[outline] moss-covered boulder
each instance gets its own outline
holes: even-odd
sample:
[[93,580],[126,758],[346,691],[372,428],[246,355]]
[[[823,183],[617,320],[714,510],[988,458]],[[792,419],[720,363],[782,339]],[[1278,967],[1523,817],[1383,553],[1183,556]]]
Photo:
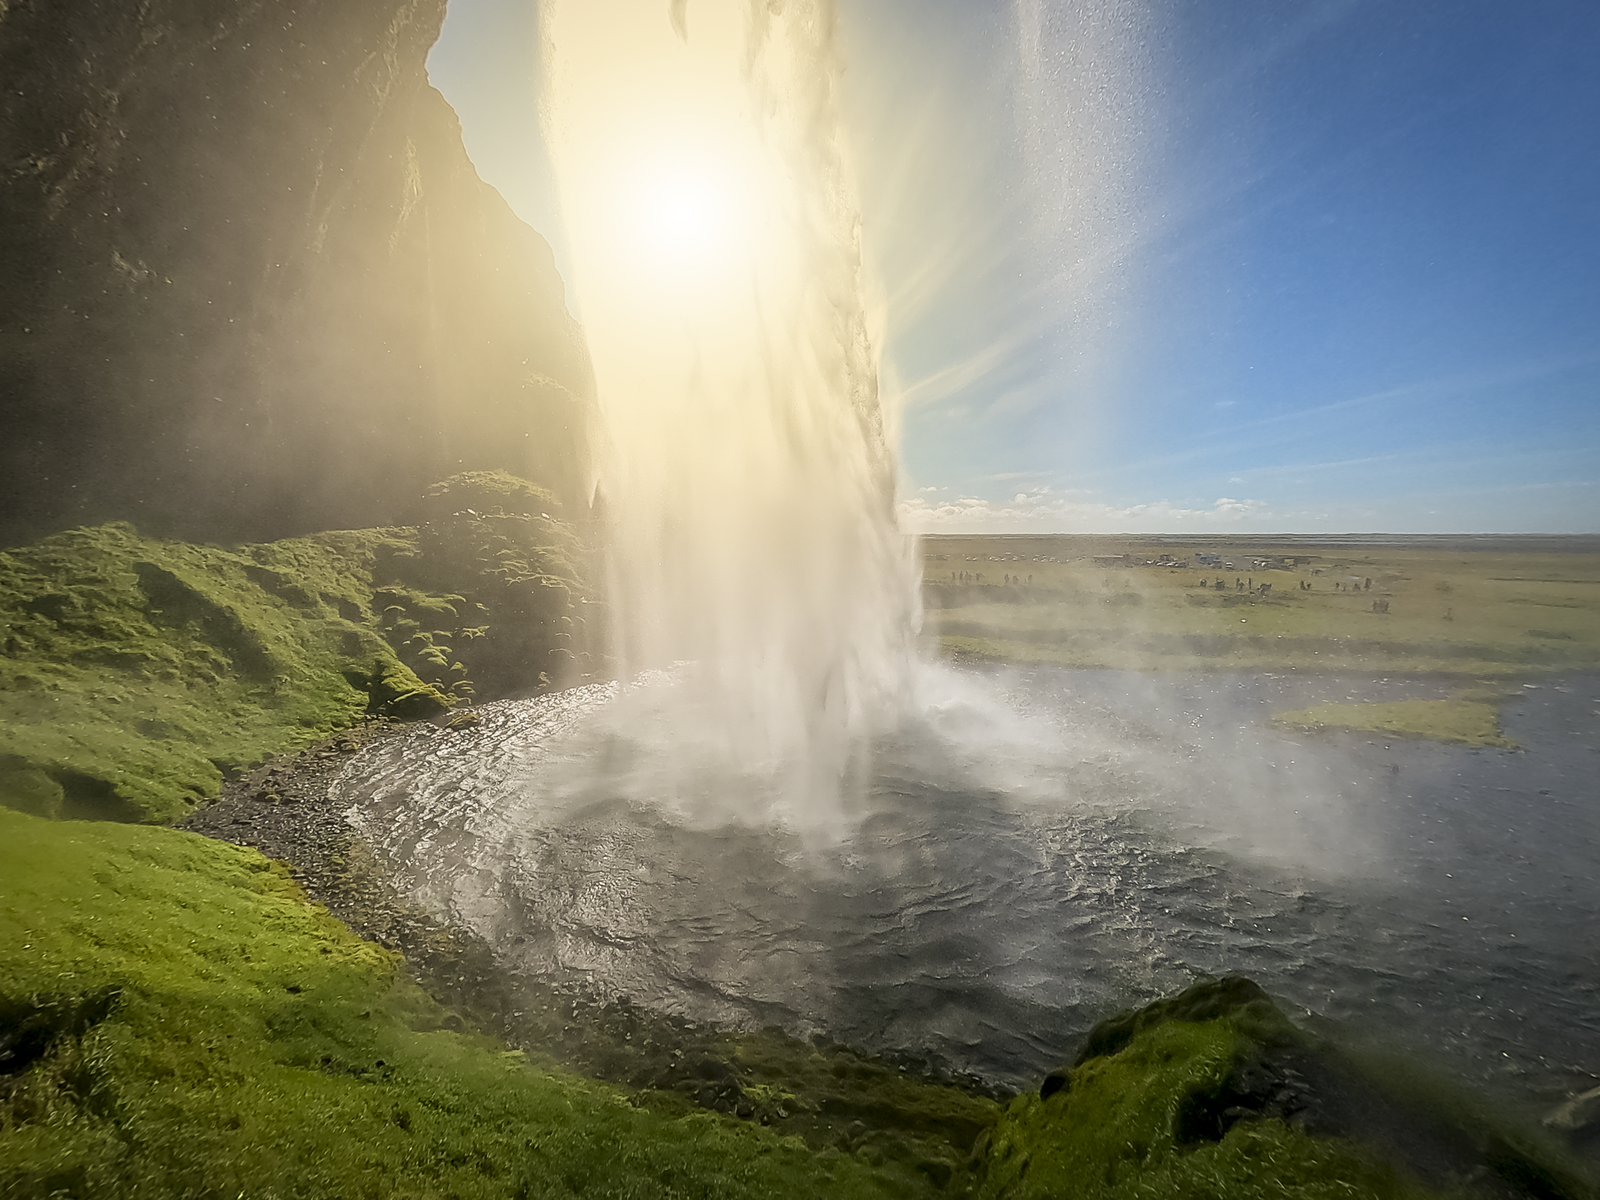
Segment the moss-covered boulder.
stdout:
[[1178,996],[1112,1018],[1093,1029],[1077,1061],[1047,1076],[1040,1090],[1013,1101],[974,1160],[976,1195],[994,1200],[1036,1198],[1202,1197],[1223,1200],[1319,1198],[1527,1197],[1593,1200],[1594,1180],[1552,1141],[1490,1115],[1457,1090],[1384,1058],[1345,1051],[1296,1028],[1258,986],[1240,976],[1195,985]]
[[356,1200],[366,1197],[910,1197],[934,1194],[926,1174],[817,1151],[756,1125],[703,1113],[681,1116],[639,1107],[621,1090],[530,1065],[525,1057],[476,1035],[401,979],[396,956],[356,937],[304,898],[282,867],[250,851],[171,830],[44,820],[0,809],[0,1195],[8,1197],[290,1197]]
[[[604,606],[586,585],[591,551],[575,528],[563,519],[561,503],[547,490],[499,470],[459,474],[430,488],[423,500],[425,521],[416,531],[414,552],[393,561],[396,578],[411,586],[386,591],[386,630],[398,646],[407,646],[393,634],[401,629],[437,661],[449,653],[479,696],[501,696],[572,681],[601,669]],[[426,627],[412,631],[402,623],[417,617],[408,611],[417,593],[428,595],[460,593],[459,624],[445,649]],[[439,680],[441,686],[454,686],[454,680]],[[411,662],[426,678],[428,670]]]

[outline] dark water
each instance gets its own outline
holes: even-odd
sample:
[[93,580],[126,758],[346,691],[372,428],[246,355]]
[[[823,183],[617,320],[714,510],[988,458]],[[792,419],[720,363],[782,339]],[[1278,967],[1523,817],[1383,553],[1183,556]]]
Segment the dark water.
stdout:
[[339,793],[425,905],[486,935],[513,969],[560,976],[696,1019],[820,1031],[867,1048],[919,1052],[997,1080],[1024,1084],[1070,1055],[1094,1019],[1214,973],[1245,971],[1289,1004],[1408,1048],[1511,1099],[1547,1107],[1600,1072],[1600,676],[1539,681],[1505,710],[1505,729],[1522,750],[1478,750],[1358,734],[1294,736],[1268,726],[1270,712],[1348,696],[1376,700],[1446,694],[1442,685],[1416,680],[1035,671],[980,675],[929,669],[901,728],[880,738],[852,796],[837,812],[785,814],[768,780],[722,776],[695,756],[693,721],[672,708],[670,687],[633,701],[599,688],[486,707],[480,728],[375,747],[350,766]]

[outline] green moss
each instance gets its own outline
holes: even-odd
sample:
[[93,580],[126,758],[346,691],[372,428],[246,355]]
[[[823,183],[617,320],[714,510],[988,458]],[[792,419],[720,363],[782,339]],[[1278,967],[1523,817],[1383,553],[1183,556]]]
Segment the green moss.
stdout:
[[[417,673],[458,694],[503,695],[571,682],[595,672],[604,635],[599,617],[605,610],[586,589],[588,551],[577,532],[560,518],[560,507],[552,493],[503,472],[466,472],[434,486],[425,497],[426,521],[417,532],[415,552],[394,562],[397,579],[424,593],[457,593],[455,620],[428,619],[426,605],[401,587],[388,598],[387,616],[395,622],[391,638]],[[470,680],[464,694],[459,680]]]
[[[68,816],[164,821],[180,816],[193,804],[218,792],[224,770],[302,745],[375,711],[440,711],[447,697],[414,675],[366,621],[378,553],[405,544],[388,531],[338,533],[231,550],[146,539],[126,524],[71,531],[0,556],[0,751],[11,763],[46,777],[63,791],[57,809]],[[0,791],[15,796],[14,782]]]
[[[581,541],[549,512],[453,511],[447,503],[424,528],[345,531],[226,549],[145,538],[125,523],[75,530],[0,555],[0,803],[43,815],[166,822],[218,793],[224,773],[303,746],[372,713],[415,720],[464,701],[536,690],[584,670],[589,660],[580,609],[599,611],[584,593]],[[512,507],[549,501],[532,485],[499,474],[460,485],[476,502],[491,484]],[[452,495],[448,480],[433,496],[439,504]]]
[[552,491],[501,470],[464,472],[430,487],[424,495],[424,504],[428,520],[437,521],[465,512],[484,515],[517,515],[535,517],[561,513],[561,504]]
[[300,895],[281,868],[250,851],[167,830],[56,822],[0,811],[0,1000],[10,1028],[28,1035],[8,1042],[0,1082],[0,1195],[376,1197],[757,1196],[910,1196],[930,1191],[926,1175],[876,1170],[838,1154],[810,1152],[796,1139],[708,1114],[679,1117],[637,1107],[619,1090],[529,1065],[476,1036],[399,979],[396,956],[359,940]]
[[1199,1023],[1167,1021],[1137,1035],[1121,1054],[1092,1060],[1073,1071],[1070,1088],[1045,1100],[1030,1094],[1014,1101],[996,1128],[988,1156],[988,1172],[978,1195],[1016,1200],[1026,1197],[1202,1197],[1231,1200],[1331,1197],[1427,1197],[1434,1194],[1340,1140],[1311,1137],[1279,1121],[1239,1122],[1219,1141],[1184,1146],[1173,1133],[1184,1097],[1220,1087],[1248,1044],[1227,1018]]

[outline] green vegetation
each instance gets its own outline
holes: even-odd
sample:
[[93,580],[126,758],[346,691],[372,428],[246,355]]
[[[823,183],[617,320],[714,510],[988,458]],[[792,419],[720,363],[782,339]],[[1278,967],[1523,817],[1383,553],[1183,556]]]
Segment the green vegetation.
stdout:
[[[60,794],[52,807],[66,815],[165,822],[218,791],[224,769],[260,760],[276,750],[303,744],[357,719],[371,707],[414,716],[447,707],[448,698],[416,676],[368,623],[373,562],[379,550],[404,548],[385,531],[332,534],[234,550],[155,541],[122,524],[68,532],[0,557],[0,606],[4,622],[4,655],[0,659],[0,751],[6,755],[0,786],[14,803],[24,790],[35,798],[52,781]],[[36,798],[20,806],[42,811]]]
[[[1010,1094],[915,1058],[873,1056],[819,1037],[804,1041],[775,1028],[733,1031],[695,1023],[609,996],[597,996],[573,982],[509,973],[487,943],[467,930],[445,926],[395,892],[382,867],[359,837],[335,834],[326,844],[285,847],[313,895],[326,897],[333,911],[369,939],[404,952],[409,972],[431,996],[482,1029],[492,1030],[541,1064],[627,1087],[635,1092],[635,1102],[662,1113],[687,1115],[704,1109],[756,1122],[780,1134],[797,1136],[815,1150],[835,1149],[873,1164],[894,1164],[938,1182],[961,1176],[975,1140]],[[338,753],[314,752],[314,764],[279,778],[288,809],[270,812],[316,826],[313,776],[338,772]],[[369,726],[339,738],[340,746],[386,732]],[[197,819],[208,825],[219,812],[204,812]]]
[[1031,1094],[1014,1102],[993,1134],[988,1177],[979,1196],[1022,1200],[1027,1197],[1177,1197],[1234,1200],[1329,1197],[1426,1198],[1436,1194],[1342,1139],[1314,1138],[1275,1119],[1237,1123],[1219,1140],[1183,1145],[1173,1133],[1184,1096],[1222,1088],[1234,1064],[1248,1044],[1228,1020],[1200,1024],[1162,1023],[1115,1057],[1097,1059],[1074,1071],[1070,1089],[1047,1100]]
[[[1078,1063],[1003,1109],[985,1095],[826,1043],[702,1029],[623,1005],[586,1003],[533,981],[509,982],[450,930],[421,930],[437,947],[419,963],[431,996],[406,979],[399,956],[360,939],[303,896],[283,866],[250,851],[169,830],[59,818],[166,822],[218,791],[224,775],[377,715],[416,716],[593,672],[598,607],[584,593],[585,547],[542,490],[497,472],[458,477],[432,490],[422,528],[349,531],[227,549],[153,540],[122,524],[67,532],[0,557],[0,1196],[303,1197],[832,1196],[1424,1198],[1508,1193],[1594,1200],[1595,1188],[1574,1165],[1381,1055],[1339,1054],[1304,1036],[1244,980],[1205,986],[1098,1026]],[[1272,591],[1200,588],[1194,571],[1063,562],[1056,542],[1027,562],[1009,541],[1000,578],[937,580],[954,544],[930,543],[929,624],[951,654],[1095,666],[1442,671],[1466,677],[1600,666],[1600,567],[1591,556],[1346,554],[1264,572]],[[1495,688],[1462,688],[1447,699],[1322,706],[1277,717],[1303,728],[1342,726],[1500,746]],[[1407,1122],[1456,1166],[1424,1171],[1384,1129]],[[472,1030],[512,1012],[527,1050],[510,1050]],[[1303,1070],[1322,1097],[1303,1108]]]
[[[942,1185],[963,1175],[974,1142],[996,1117],[1000,1105],[974,1090],[972,1080],[940,1082],[917,1069],[925,1064],[899,1064],[826,1042],[806,1043],[776,1030],[735,1032],[693,1025],[626,1004],[596,1004],[541,988],[536,981],[519,981],[508,1000],[522,1016],[511,1023],[519,1040],[552,1063],[638,1090],[639,1100],[658,1111],[683,1114],[706,1108],[762,1124],[779,1133],[798,1137],[815,1150],[839,1150],[869,1163],[913,1170]],[[462,1005],[488,1021],[504,1015],[478,997]]]
[[125,523],[70,531],[0,556],[0,803],[40,815],[165,822],[217,793],[224,773],[310,743],[369,714],[422,717],[473,697],[536,689],[586,669],[581,547],[573,530],[550,513],[553,501],[533,486],[497,473],[458,477],[429,493],[436,512],[423,528],[345,531],[227,549],[147,539]]
[[1445,699],[1421,699],[1376,703],[1331,703],[1275,713],[1272,720],[1281,725],[1308,731],[1335,728],[1380,732],[1402,736],[1424,738],[1454,744],[1515,749],[1517,744],[1504,736],[1499,723],[1499,706],[1507,693],[1488,689],[1463,689]]
[[[1600,553],[1583,550],[1275,545],[1265,538],[1236,543],[1071,537],[935,537],[924,540],[925,632],[945,655],[967,661],[1172,671],[1343,672],[1390,676],[1445,675],[1477,683],[1445,699],[1413,699],[1377,704],[1332,704],[1277,714],[1277,721],[1302,729],[1361,729],[1476,746],[1511,747],[1499,728],[1498,713],[1507,677],[1600,669]],[[1197,553],[1213,554],[1231,566],[1200,565]]]
[[[559,1015],[611,1075],[645,1074],[626,1089],[573,1075],[541,1051],[506,1050],[403,979],[399,956],[357,938],[304,897],[281,866],[245,849],[166,829],[46,820],[0,810],[0,1196],[508,1197],[1061,1197],[1395,1197],[1518,1195],[1594,1200],[1593,1183],[1557,1150],[1495,1124],[1459,1096],[1382,1056],[1337,1055],[1303,1035],[1247,980],[1212,983],[1097,1025],[1077,1063],[1005,1108],[832,1046],[692,1029],[621,1005],[596,1024],[581,1024],[575,1006]],[[1439,1143],[1422,1156],[1435,1177],[1442,1146],[1449,1178],[1419,1178],[1406,1157],[1419,1135]],[[1376,1113],[1364,1129],[1328,1132],[1312,1125],[1349,1123],[1352,1115]]]
[[[924,540],[926,631],[952,656],[977,660],[1150,670],[1352,671],[1387,675],[1440,674],[1494,680],[1536,672],[1600,669],[1600,554],[1585,552],[1275,545],[1264,539],[1201,546],[1151,539],[1052,537],[931,537]],[[1198,565],[1197,548],[1233,563],[1231,568]],[[1157,565],[1164,554],[1186,567]]]
[[1098,1025],[1074,1067],[1052,1074],[1043,1090],[1015,1099],[993,1129],[974,1194],[989,1200],[1066,1197],[1084,1200],[1183,1197],[1187,1200],[1317,1200],[1338,1197],[1420,1200],[1424,1197],[1518,1195],[1590,1199],[1597,1193],[1581,1167],[1555,1145],[1482,1116],[1449,1088],[1430,1090],[1388,1058],[1362,1062],[1317,1043],[1296,1029],[1252,983],[1233,977],[1197,985],[1182,994]]
[[461,1021],[400,980],[397,957],[357,938],[303,898],[280,867],[247,850],[168,830],[41,820],[0,810],[0,998],[7,1035],[0,1043],[0,1193],[7,1196],[382,1197],[751,1196],[914,1196],[933,1190],[928,1175],[890,1162],[874,1170],[855,1157],[810,1151],[798,1139],[705,1112],[683,1115],[638,1106],[617,1089],[546,1069],[460,1028]]
[[587,593],[585,565],[589,552],[573,527],[560,519],[560,504],[549,491],[502,472],[466,472],[432,487],[425,496],[425,523],[412,535],[414,547],[388,564],[388,585],[377,592],[383,627],[412,669],[458,698],[499,696],[569,682],[598,668],[604,606]]

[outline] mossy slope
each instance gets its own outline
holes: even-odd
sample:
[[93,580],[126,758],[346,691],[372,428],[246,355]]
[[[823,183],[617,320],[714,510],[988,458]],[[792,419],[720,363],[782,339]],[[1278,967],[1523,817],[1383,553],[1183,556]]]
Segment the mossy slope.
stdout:
[[218,790],[224,767],[257,761],[280,747],[310,740],[353,721],[376,702],[415,712],[442,708],[447,701],[404,666],[367,622],[373,555],[392,538],[381,531],[333,534],[235,550],[158,541],[116,524],[64,533],[0,557],[0,606],[5,624],[0,674],[0,752],[9,756],[0,770],[0,789],[15,793],[25,780],[39,793],[41,773],[60,788],[54,805],[68,815],[168,821]]
[[710,1114],[677,1117],[634,1107],[617,1089],[530,1066],[473,1035],[399,979],[397,957],[357,938],[303,898],[280,867],[247,850],[168,830],[44,820],[0,810],[0,1001],[6,1017],[0,1043],[0,1195],[260,1197],[905,1196],[929,1191],[925,1177],[869,1168],[848,1157],[809,1152],[797,1140]]
[[1097,1200],[1150,1197],[1220,1200],[1320,1200],[1325,1197],[1418,1200],[1427,1197],[1533,1197],[1593,1200],[1595,1185],[1561,1149],[1485,1115],[1448,1086],[1422,1087],[1413,1073],[1359,1060],[1302,1034],[1250,981],[1231,976],[1101,1024],[1072,1067],[1053,1073],[1039,1092],[1018,1097],[995,1125],[986,1154],[975,1165],[981,1176],[975,1193],[987,1200],[1070,1197]]
[[439,511],[424,527],[334,532],[254,546],[223,548],[147,539],[125,523],[75,530],[0,555],[0,803],[42,815],[166,822],[218,793],[224,772],[309,743],[370,714],[421,717],[476,695],[537,689],[581,668],[582,549],[574,532],[551,513],[549,494],[500,473],[483,473],[442,483],[429,498]]

